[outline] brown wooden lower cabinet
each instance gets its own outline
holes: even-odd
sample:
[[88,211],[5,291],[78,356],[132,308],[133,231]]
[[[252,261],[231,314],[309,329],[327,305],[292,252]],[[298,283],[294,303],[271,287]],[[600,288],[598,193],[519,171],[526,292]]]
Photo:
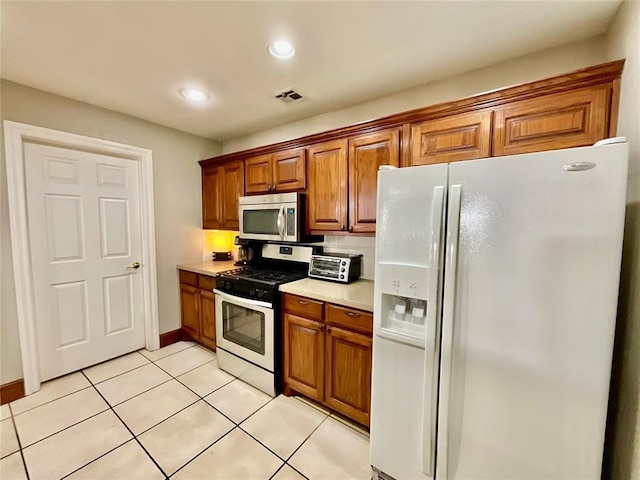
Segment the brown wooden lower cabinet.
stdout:
[[211,277],[181,270],[179,271],[180,283],[181,325],[183,333],[192,340],[212,349],[216,349],[215,301],[215,296],[211,287],[215,283],[213,277]]
[[[306,306],[313,305],[314,312],[317,316],[318,301],[286,294],[283,301],[284,309],[284,373],[285,395],[295,391],[328,407],[366,426],[369,426],[372,353],[372,338],[370,333],[362,333],[350,330],[349,322],[342,323],[340,328],[325,323],[324,314],[320,320],[316,315],[314,320],[300,316],[303,312],[298,308],[292,313],[293,306],[300,305]],[[363,331],[363,324],[367,322],[372,323],[372,314],[327,304],[322,304],[320,311],[334,312],[342,310],[359,316],[345,315],[345,318],[358,318],[358,323],[353,330]],[[364,330],[371,332],[371,326],[367,326]]]
[[369,411],[370,403],[372,338],[367,336],[334,327],[327,327],[325,339],[326,345],[325,384],[325,404],[362,424],[369,425]]
[[216,349],[216,336],[215,313],[215,295],[212,291],[204,290],[199,290],[200,298],[200,342],[205,345],[213,349]]
[[324,401],[324,369],[325,345],[324,324],[316,321],[285,313],[284,332],[285,337],[284,346],[285,370],[284,374],[287,382],[290,387],[310,398],[319,401]]

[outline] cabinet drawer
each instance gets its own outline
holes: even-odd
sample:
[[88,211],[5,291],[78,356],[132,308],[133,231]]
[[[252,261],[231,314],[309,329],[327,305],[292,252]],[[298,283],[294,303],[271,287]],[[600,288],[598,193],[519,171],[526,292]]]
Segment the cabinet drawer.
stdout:
[[371,313],[334,305],[328,304],[327,309],[326,323],[336,326],[342,327],[347,329],[372,335],[373,329],[373,317]]
[[285,312],[291,313],[305,318],[323,321],[323,309],[324,303],[319,301],[313,300],[306,298],[288,294],[284,296],[283,304]]
[[186,284],[191,286],[198,287],[198,274],[195,273],[182,270],[179,270],[179,279],[180,283]]
[[212,277],[204,275],[199,275],[199,287],[202,289],[212,291],[215,287],[215,277]]

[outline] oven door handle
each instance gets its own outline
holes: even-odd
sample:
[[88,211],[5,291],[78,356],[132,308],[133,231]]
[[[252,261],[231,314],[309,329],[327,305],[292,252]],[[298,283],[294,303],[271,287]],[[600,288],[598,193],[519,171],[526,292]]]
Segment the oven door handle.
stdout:
[[249,305],[271,309],[273,308],[273,304],[268,302],[261,301],[230,295],[215,288],[213,291],[216,295],[219,295],[223,298],[231,302],[238,304],[242,304]]

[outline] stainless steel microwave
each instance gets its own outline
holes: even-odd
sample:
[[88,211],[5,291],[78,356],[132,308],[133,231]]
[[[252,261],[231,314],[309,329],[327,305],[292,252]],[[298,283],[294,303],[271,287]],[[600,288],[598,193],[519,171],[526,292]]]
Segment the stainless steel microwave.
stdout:
[[243,239],[290,242],[304,242],[323,241],[323,236],[313,237],[305,235],[305,194],[294,192],[288,193],[239,197],[239,237]]

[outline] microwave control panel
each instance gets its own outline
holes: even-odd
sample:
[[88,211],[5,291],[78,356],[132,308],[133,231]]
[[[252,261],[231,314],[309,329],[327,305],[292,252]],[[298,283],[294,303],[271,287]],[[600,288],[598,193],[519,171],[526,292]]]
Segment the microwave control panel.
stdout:
[[287,219],[286,217],[286,236],[295,236],[296,234],[295,207],[288,207],[286,210]]

